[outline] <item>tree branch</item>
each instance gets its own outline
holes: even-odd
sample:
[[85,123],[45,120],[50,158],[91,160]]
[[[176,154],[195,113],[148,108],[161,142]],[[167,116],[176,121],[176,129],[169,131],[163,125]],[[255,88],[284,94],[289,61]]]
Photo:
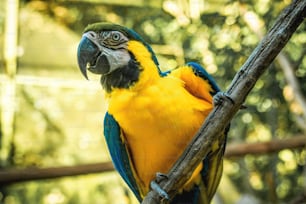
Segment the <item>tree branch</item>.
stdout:
[[[280,15],[274,25],[256,48],[248,59],[244,64],[236,75],[229,88],[226,93],[236,102],[224,101],[223,105],[217,105],[208,117],[190,145],[187,148],[180,159],[175,164],[166,177],[170,178],[162,181],[158,185],[172,197],[175,195],[179,188],[181,188],[191,175],[191,174],[202,160],[207,154],[213,141],[216,141],[221,133],[239,109],[245,100],[246,97],[254,86],[256,82],[288,41],[297,28],[302,22],[306,13],[306,0],[296,0],[291,3]],[[158,204],[163,202],[161,197],[154,191],[150,191],[142,203],[145,204]]]
[[46,168],[38,168],[34,167],[22,169],[16,169],[0,170],[0,186],[2,186],[18,182],[38,180],[45,179],[58,178],[68,176],[72,176],[88,174],[105,172],[109,171],[113,171],[114,169],[112,162],[103,162],[105,163],[87,164],[75,166],[58,167]]
[[224,157],[228,158],[233,157],[239,157],[243,156],[247,154],[257,155],[271,153],[280,151],[284,149],[288,149],[303,148],[306,146],[306,136],[302,135],[280,140],[280,139],[264,142],[251,143],[235,144],[231,144],[227,146]]
[[[74,176],[90,174],[107,172],[115,170],[111,162],[102,162],[98,163],[90,164],[85,164],[73,166],[68,166],[52,167],[42,168],[30,167],[19,169],[4,169],[0,170],[0,186],[8,185],[13,183],[30,181],[46,179],[52,179],[64,177],[69,176]],[[306,146],[306,135],[298,135],[290,138],[285,139],[281,140],[274,140],[266,142],[251,143],[233,144],[228,144],[225,154],[225,158],[237,157],[241,157],[247,154],[257,155],[271,153],[280,151],[284,149],[291,149],[302,148]]]

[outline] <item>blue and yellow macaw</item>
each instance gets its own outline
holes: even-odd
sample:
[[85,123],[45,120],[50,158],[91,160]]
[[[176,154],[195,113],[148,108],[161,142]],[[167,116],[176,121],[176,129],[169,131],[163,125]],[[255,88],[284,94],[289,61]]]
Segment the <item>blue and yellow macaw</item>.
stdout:
[[[213,96],[220,90],[212,77],[198,64],[193,62],[168,72],[161,71],[156,57],[152,49],[135,31],[119,25],[108,23],[95,23],[86,28],[78,48],[78,64],[83,75],[87,78],[87,69],[93,73],[101,75],[101,82],[109,102],[109,106],[104,121],[104,134],[113,163],[116,169],[140,202],[149,191],[151,182],[155,179],[157,173],[166,174],[181,155],[196,133],[207,116],[213,108]],[[171,203],[210,203],[220,181],[223,165],[223,157],[226,141],[226,130],[221,138],[212,145],[208,155],[192,174],[191,178],[187,181],[178,194],[172,199]]]

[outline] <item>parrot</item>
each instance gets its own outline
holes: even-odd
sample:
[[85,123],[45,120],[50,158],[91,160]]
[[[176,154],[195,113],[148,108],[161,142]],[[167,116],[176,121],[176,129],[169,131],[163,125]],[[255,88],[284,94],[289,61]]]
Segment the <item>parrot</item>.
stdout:
[[[104,137],[114,166],[140,203],[152,188],[152,184],[158,176],[165,176],[180,157],[214,107],[213,97],[221,91],[212,76],[199,64],[195,62],[190,62],[176,68],[166,71],[161,70],[156,56],[151,46],[137,33],[132,29],[117,24],[106,22],[99,22],[87,25],[77,48],[77,59],[79,68],[83,76],[88,79],[87,71],[96,74],[101,75],[100,82],[105,93],[105,99],[109,103],[104,119]],[[215,193],[220,181],[223,169],[223,159],[226,143],[228,127],[225,129],[217,141],[212,144],[207,155],[191,174],[188,180],[171,200],[170,204],[206,204],[210,203]]]

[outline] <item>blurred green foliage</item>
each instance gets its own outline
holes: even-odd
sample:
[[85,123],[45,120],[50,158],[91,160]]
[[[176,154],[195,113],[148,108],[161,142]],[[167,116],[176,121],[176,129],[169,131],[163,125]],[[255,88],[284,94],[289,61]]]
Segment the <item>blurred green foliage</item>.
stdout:
[[[28,21],[19,25],[21,31],[17,75],[51,78],[50,84],[43,80],[42,85],[20,82],[17,87],[16,114],[14,128],[14,138],[9,159],[1,168],[46,167],[108,161],[109,159],[102,135],[102,122],[105,109],[105,105],[97,79],[94,88],[75,86],[82,78],[74,61],[75,53],[68,48],[71,44],[76,43],[87,24],[99,21],[109,21],[125,25],[133,29],[145,38],[155,49],[163,69],[169,69],[181,65],[185,61],[196,61],[204,65],[224,90],[229,85],[234,75],[259,42],[260,38],[271,26],[282,9],[289,4],[290,0],[250,0],[234,1],[230,0],[180,1],[171,0],[161,1],[120,1],[65,1],[61,0],[51,1],[40,1],[22,0],[20,4],[20,18],[28,17]],[[247,110],[241,110],[233,120],[228,142],[254,142],[293,137],[298,134],[305,134],[296,119],[303,114],[301,107],[290,99],[293,93],[279,64],[273,63],[270,68],[257,83],[246,101]],[[304,191],[306,185],[305,176],[306,154],[305,150],[284,150],[278,153],[259,156],[246,155],[242,158],[233,159],[226,162],[224,174],[241,198],[246,195],[251,195],[259,203],[286,203],[297,197]],[[116,172],[51,180],[36,181],[0,187],[0,203],[10,204],[25,203],[130,203],[135,201],[126,198],[131,197]],[[299,28],[284,49],[284,53],[292,64],[304,97],[306,96],[306,60],[305,56],[306,26],[304,22]],[[220,187],[220,194],[224,203],[234,203],[238,201],[230,198],[231,194],[221,193],[224,189],[222,181]],[[59,52],[67,52],[67,56],[51,56],[55,51],[48,52],[48,47],[56,47]],[[5,15],[1,12],[0,19],[1,43],[3,43],[3,30]],[[68,35],[61,42],[57,43],[56,33],[61,37]],[[0,11],[5,11],[4,4],[0,3]],[[37,33],[41,33],[40,38],[33,38]],[[31,49],[39,52],[34,54],[29,53]],[[53,82],[64,85],[57,87]],[[54,23],[57,27],[48,27]],[[29,82],[33,78],[24,78]]]

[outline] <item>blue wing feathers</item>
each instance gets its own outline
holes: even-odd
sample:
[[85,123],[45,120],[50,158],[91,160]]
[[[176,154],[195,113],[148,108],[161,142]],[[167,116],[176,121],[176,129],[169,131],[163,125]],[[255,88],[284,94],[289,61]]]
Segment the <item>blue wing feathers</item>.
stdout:
[[121,130],[119,125],[113,117],[113,116],[108,113],[106,113],[104,120],[104,134],[109,151],[113,162],[114,166],[124,180],[133,192],[139,201],[141,201],[141,199],[136,182],[132,173],[130,161],[128,154],[128,151],[121,137]]

